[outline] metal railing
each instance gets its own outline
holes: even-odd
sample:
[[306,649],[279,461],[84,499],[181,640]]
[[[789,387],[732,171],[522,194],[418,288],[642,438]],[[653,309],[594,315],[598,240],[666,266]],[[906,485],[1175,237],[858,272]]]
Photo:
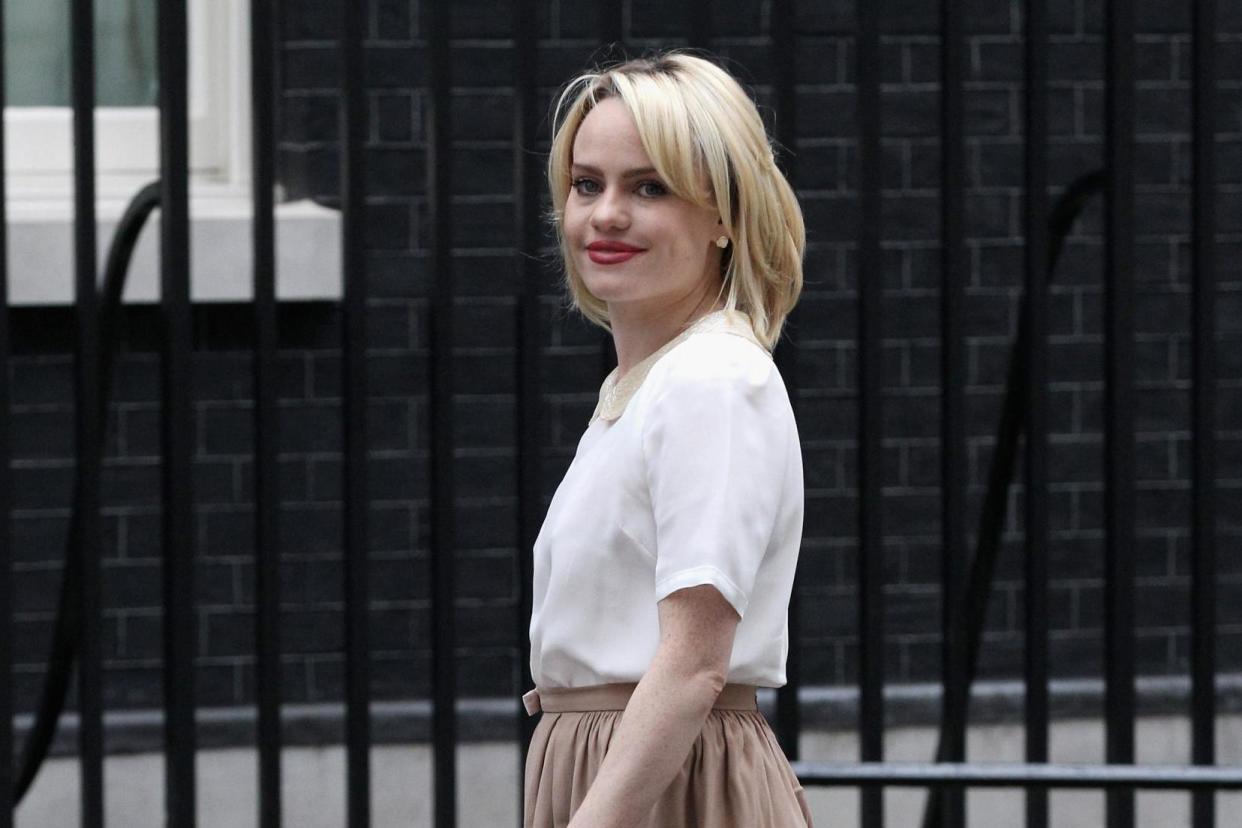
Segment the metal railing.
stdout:
[[[1193,766],[1151,768],[1134,764],[1132,254],[1133,21],[1130,3],[1107,3],[1107,172],[1085,177],[1049,211],[1047,200],[1047,24],[1044,3],[1026,2],[1025,296],[977,545],[967,556],[962,274],[964,271],[963,11],[953,2],[942,4],[943,700],[937,761],[930,763],[883,762],[884,704],[881,504],[881,137],[879,3],[858,3],[856,55],[860,218],[858,244],[859,633],[860,763],[831,765],[800,760],[799,649],[790,648],[787,685],[778,691],[775,731],[805,785],[859,786],[863,826],[883,824],[882,788],[893,784],[931,787],[924,826],[963,826],[965,788],[1018,785],[1027,791],[1027,826],[1047,826],[1047,789],[1090,786],[1108,791],[1108,825],[1134,824],[1134,788],[1192,789],[1195,828],[1216,824],[1211,791],[1242,788],[1242,771],[1214,766],[1213,68],[1212,0],[1194,3],[1194,316],[1192,702]],[[102,300],[94,283],[94,28],[90,0],[72,0],[78,474],[64,580],[49,669],[34,729],[15,774],[11,730],[0,727],[0,784],[12,789],[14,805],[35,779],[67,693],[76,658],[79,697],[82,824],[103,825],[99,479],[111,362],[111,317],[117,311],[128,258],[144,218],[161,207],[163,597],[167,825],[190,828],[196,823],[185,0],[159,2],[161,178],[136,196],[111,245]],[[1046,294],[1062,240],[1073,218],[1091,192],[1103,192],[1107,208],[1107,765],[1058,765],[1048,763]],[[449,550],[453,548],[452,306],[448,3],[424,0],[422,20],[427,47],[427,200],[432,274],[430,405],[433,815],[437,826],[456,825],[455,593]],[[342,216],[346,755],[349,826],[370,825],[370,707],[365,450],[363,88],[361,50],[367,3],[341,2],[341,208]],[[273,184],[277,3],[251,2],[258,808],[262,828],[281,824]],[[542,517],[537,465],[539,298],[548,287],[537,260],[543,243],[534,0],[515,0],[513,174],[517,298],[518,532],[523,590],[518,611],[528,617],[530,552]],[[1019,436],[1025,432],[1026,763],[965,763],[966,711]],[[795,10],[792,0],[771,2],[774,136],[781,147],[795,146]],[[9,514],[9,388],[0,380],[0,514]],[[0,365],[9,359],[4,201],[0,199]],[[711,3],[687,3],[686,38],[692,46],[711,43]],[[599,2],[600,41],[623,45],[623,3]],[[0,586],[0,665],[11,663],[11,580]],[[514,710],[523,761],[534,724],[515,697]],[[528,685],[529,642],[518,623],[515,647]],[[0,721],[12,721],[12,687],[0,681]],[[776,356],[793,394],[792,351],[779,347]],[[6,534],[0,533],[0,569],[13,562]],[[798,597],[790,608],[790,638],[797,642]],[[796,157],[778,158],[797,184]],[[11,809],[0,809],[0,828],[12,825]]]

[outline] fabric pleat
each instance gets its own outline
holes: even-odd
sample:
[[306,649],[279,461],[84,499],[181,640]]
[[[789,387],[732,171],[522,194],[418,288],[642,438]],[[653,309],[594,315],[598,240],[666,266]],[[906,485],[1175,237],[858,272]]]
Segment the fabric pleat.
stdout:
[[[805,793],[761,711],[712,709],[681,768],[656,803],[641,828],[813,828]],[[598,771],[624,711],[551,712],[544,710],[532,738],[525,769],[525,801],[524,828],[564,828],[581,804]]]

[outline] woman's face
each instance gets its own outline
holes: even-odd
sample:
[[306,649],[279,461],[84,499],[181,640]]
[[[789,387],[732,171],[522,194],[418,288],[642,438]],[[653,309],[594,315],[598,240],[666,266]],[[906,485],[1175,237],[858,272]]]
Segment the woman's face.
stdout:
[[721,252],[714,242],[724,232],[716,210],[700,207],[672,194],[661,181],[643,147],[632,117],[619,99],[608,97],[595,106],[581,122],[572,147],[572,186],[564,209],[563,230],[568,250],[589,292],[609,305],[611,314],[621,304],[634,309],[649,308],[654,312],[687,302],[707,288],[714,294],[719,285]]

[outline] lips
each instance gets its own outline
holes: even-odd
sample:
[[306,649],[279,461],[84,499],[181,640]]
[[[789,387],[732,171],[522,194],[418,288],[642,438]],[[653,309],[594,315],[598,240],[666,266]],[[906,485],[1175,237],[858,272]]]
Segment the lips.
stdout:
[[624,262],[645,251],[644,249],[616,241],[596,241],[587,246],[588,255],[592,262],[603,265],[619,264]]

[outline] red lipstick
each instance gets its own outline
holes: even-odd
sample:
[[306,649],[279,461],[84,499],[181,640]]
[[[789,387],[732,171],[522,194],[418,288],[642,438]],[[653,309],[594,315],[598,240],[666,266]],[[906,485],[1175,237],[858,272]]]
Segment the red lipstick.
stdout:
[[595,241],[587,246],[588,254],[592,262],[603,265],[619,264],[629,260],[636,255],[644,251],[644,249],[616,241]]

